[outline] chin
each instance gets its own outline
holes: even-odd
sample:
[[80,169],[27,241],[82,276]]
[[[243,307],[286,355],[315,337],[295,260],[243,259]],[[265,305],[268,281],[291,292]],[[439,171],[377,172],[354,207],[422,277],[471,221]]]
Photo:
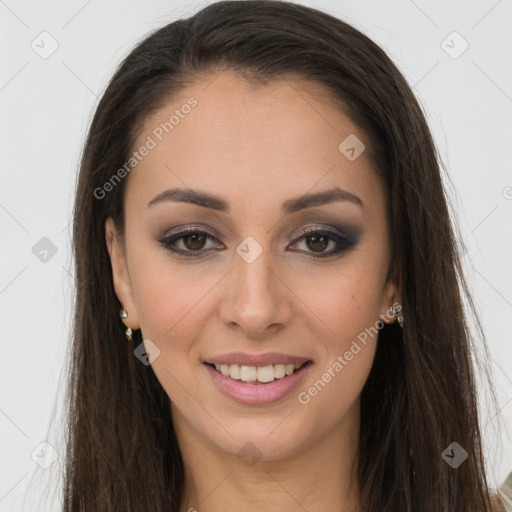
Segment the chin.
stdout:
[[267,419],[260,421],[253,419],[249,422],[245,422],[236,427],[229,428],[230,435],[223,431],[223,435],[210,439],[220,450],[240,458],[242,462],[253,462],[259,460],[278,460],[286,458],[300,452],[306,441],[304,428],[287,423],[286,419],[282,421],[284,414],[281,418],[270,421]]

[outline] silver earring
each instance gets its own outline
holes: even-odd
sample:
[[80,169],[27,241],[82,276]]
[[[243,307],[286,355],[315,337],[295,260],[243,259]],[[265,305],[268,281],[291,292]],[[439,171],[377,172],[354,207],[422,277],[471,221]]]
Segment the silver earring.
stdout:
[[404,320],[403,316],[400,310],[400,312],[393,306],[391,306],[390,309],[396,316],[397,318],[397,320],[401,328],[403,328]]
[[[128,341],[132,341],[133,338],[132,337],[133,332],[131,328],[129,327],[127,327],[125,334]],[[120,312],[120,318],[124,320],[125,319],[128,317],[127,311],[124,309],[123,308]]]

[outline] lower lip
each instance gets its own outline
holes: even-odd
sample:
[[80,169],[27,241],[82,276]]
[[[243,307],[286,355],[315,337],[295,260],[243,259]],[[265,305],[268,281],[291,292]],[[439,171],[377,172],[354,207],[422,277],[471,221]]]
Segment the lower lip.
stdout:
[[276,402],[288,395],[299,385],[312,364],[310,360],[292,374],[266,384],[262,383],[246,383],[242,381],[232,379],[223,375],[210,365],[205,363],[206,368],[216,384],[219,388],[226,396],[239,403],[247,405],[264,405]]

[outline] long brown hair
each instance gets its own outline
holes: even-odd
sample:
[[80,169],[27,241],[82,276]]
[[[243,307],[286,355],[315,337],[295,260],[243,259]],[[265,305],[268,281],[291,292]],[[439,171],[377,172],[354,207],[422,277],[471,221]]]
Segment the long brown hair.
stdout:
[[[369,512],[487,512],[500,509],[486,476],[478,414],[473,351],[475,336],[470,330],[468,318],[476,319],[475,330],[485,350],[485,338],[463,274],[460,253],[441,176],[442,165],[421,107],[397,67],[377,44],[347,23],[315,9],[283,1],[253,0],[215,2],[188,19],[175,21],[155,31],[136,46],[119,66],[98,104],[82,154],[74,208],[73,243],[76,277],[76,299],[66,399],[68,430],[63,500],[65,511],[178,511],[184,486],[183,465],[170,414],[169,399],[152,370],[134,357],[133,350],[142,340],[137,330],[132,344],[126,343],[105,240],[105,220],[112,216],[121,235],[124,227],[123,196],[127,176],[102,198],[97,192],[129,158],[141,126],[148,116],[198,78],[223,70],[235,71],[255,82],[296,76],[324,85],[326,101],[333,102],[365,132],[374,166],[383,179],[389,199],[393,272],[401,286],[404,321],[403,331],[396,323],[382,327],[372,370],[362,392],[360,439],[357,474],[363,510]],[[441,456],[454,440],[468,453],[468,458],[455,470]],[[493,401],[495,397],[487,364],[482,363]],[[469,302],[468,314],[462,302],[465,296]]]

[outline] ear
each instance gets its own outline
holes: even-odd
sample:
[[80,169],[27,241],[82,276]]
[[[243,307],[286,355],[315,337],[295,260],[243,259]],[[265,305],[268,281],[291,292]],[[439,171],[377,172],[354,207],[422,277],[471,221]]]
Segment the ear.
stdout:
[[397,273],[394,271],[389,278],[384,288],[383,299],[381,307],[380,317],[383,322],[390,324],[394,323],[397,319],[395,314],[389,309],[392,306],[396,307],[398,313],[402,310],[402,295],[401,288],[398,283]]
[[109,217],[106,221],[105,226],[106,243],[110,258],[113,276],[113,284],[116,295],[123,308],[127,311],[128,315],[127,319],[123,320],[126,326],[136,330],[140,328],[139,317],[133,296],[132,284],[128,269],[125,251],[114,224],[113,219]]

